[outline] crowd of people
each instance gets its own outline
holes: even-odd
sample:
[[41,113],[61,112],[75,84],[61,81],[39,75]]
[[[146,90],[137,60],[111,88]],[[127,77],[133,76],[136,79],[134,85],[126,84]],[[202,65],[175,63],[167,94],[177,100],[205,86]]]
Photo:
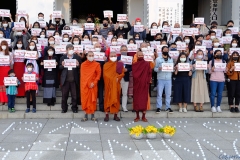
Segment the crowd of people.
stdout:
[[[211,112],[221,112],[222,93],[226,84],[230,112],[239,112],[240,84],[240,71],[237,64],[240,60],[238,50],[233,50],[240,46],[240,33],[232,34],[231,28],[235,25],[232,20],[228,21],[226,30],[219,34],[218,23],[213,21],[209,27],[204,24],[200,25],[192,23],[189,28],[197,28],[198,34],[186,35],[182,32],[173,35],[172,31],[165,32],[164,28],[171,27],[167,21],[159,22],[153,22],[150,27],[143,26],[141,31],[134,30],[136,26],[142,26],[140,17],[130,24],[127,20],[113,23],[110,17],[103,20],[103,27],[96,23],[93,30],[86,30],[84,26],[79,24],[77,19],[72,19],[71,25],[66,25],[64,18],[53,18],[50,14],[50,21],[44,25],[39,22],[44,21],[44,14],[39,12],[37,21],[30,25],[28,18],[16,16],[15,22],[23,22],[26,28],[22,30],[16,28],[10,15],[10,22],[6,19],[2,20],[0,31],[0,56],[9,56],[9,63],[0,63],[0,103],[8,103],[9,112],[15,112],[15,97],[26,97],[27,108],[26,113],[30,112],[30,106],[33,105],[32,113],[36,113],[36,97],[40,84],[43,88],[43,102],[50,106],[54,106],[56,101],[56,89],[60,87],[62,92],[61,106],[63,114],[68,111],[68,104],[69,91],[71,95],[71,108],[74,113],[78,113],[78,104],[81,106],[86,115],[82,118],[83,122],[88,120],[88,115],[91,115],[91,120],[96,121],[94,114],[99,103],[99,110],[106,113],[105,122],[109,121],[109,113],[114,115],[114,120],[119,122],[120,100],[123,112],[128,112],[127,105],[128,98],[133,98],[132,110],[136,112],[135,122],[141,120],[147,123],[146,111],[150,109],[150,100],[152,88],[157,91],[156,106],[156,113],[161,113],[163,102],[161,98],[165,97],[166,111],[172,114],[171,104],[171,94],[173,98],[172,102],[179,104],[179,112],[187,112],[187,104],[192,103],[196,112],[203,112],[204,103],[210,102]],[[11,86],[5,85],[4,77],[17,77],[17,85]],[[34,57],[28,58],[19,51],[35,51]],[[24,74],[34,74],[34,81],[26,81]],[[66,32],[75,28],[83,28],[82,33]],[[93,17],[86,17],[86,23],[94,23]],[[54,62],[53,68],[47,68],[45,62]],[[229,42],[223,42],[223,37],[231,38]],[[176,23],[172,28],[180,28],[180,24]],[[40,33],[35,34],[36,29],[41,29]],[[158,33],[152,34],[156,29],[160,29]],[[81,45],[83,50],[77,50]],[[217,100],[215,105],[215,95],[217,95]],[[142,111],[142,118],[138,115]],[[206,46],[203,50],[200,46]],[[129,34],[133,38],[128,38]]]

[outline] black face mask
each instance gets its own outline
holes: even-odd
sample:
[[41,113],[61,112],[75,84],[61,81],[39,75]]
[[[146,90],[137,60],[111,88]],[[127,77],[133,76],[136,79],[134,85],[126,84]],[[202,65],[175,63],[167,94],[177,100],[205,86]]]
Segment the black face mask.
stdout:
[[106,27],[109,25],[105,23],[104,22],[103,26]]
[[50,28],[47,30],[55,30],[55,28]]
[[139,40],[139,37],[135,37],[136,40]]
[[161,39],[157,39],[154,41],[161,41]]
[[222,55],[216,55],[217,60],[218,59],[222,59]]
[[59,24],[61,22],[57,20],[56,22],[55,20],[56,24]]
[[169,60],[167,59],[169,58],[164,58],[165,61]]
[[168,54],[168,52],[162,52],[162,55],[167,56]]
[[233,59],[232,57],[233,61],[238,61],[239,57],[233,57]]
[[228,26],[228,28],[232,28],[234,26]]
[[87,21],[87,23],[92,23],[92,21]]

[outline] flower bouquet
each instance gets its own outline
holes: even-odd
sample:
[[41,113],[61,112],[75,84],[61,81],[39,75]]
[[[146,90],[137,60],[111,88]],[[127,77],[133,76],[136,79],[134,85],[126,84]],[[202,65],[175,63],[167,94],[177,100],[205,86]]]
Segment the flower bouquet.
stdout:
[[94,17],[95,22],[95,26],[99,26],[100,24],[100,20],[97,16],[95,19]]
[[162,133],[163,138],[170,139],[176,132],[176,128],[175,128],[171,126],[165,125],[167,126],[158,129],[159,132]]
[[128,129],[132,138],[137,139],[142,139],[143,138],[143,134],[144,128],[140,125],[133,127]]
[[157,135],[158,131],[158,130],[155,126],[151,125],[150,125],[145,128],[144,129],[143,133],[146,134],[147,138],[151,139],[155,139]]

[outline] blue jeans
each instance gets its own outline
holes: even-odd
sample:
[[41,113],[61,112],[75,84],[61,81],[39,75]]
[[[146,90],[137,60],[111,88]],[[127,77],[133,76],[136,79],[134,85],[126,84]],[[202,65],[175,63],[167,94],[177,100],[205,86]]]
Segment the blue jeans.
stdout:
[[15,95],[7,95],[8,99],[8,108],[11,108],[9,109],[14,108],[15,104]]
[[221,104],[222,98],[222,94],[224,87],[224,83],[226,82],[222,82],[210,81],[211,94],[210,95],[211,107],[216,106],[214,105],[215,103],[215,96],[217,92],[217,106],[220,106]]
[[165,99],[166,109],[171,108],[170,104],[171,100],[171,94],[172,84],[172,80],[164,80],[158,79],[157,92],[157,108],[160,108],[161,110],[162,106],[162,95],[164,88],[165,90],[165,97],[166,97]]

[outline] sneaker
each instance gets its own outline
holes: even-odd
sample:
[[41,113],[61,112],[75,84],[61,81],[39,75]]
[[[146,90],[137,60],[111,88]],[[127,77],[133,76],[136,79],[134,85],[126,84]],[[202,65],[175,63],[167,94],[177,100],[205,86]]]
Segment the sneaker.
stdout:
[[186,113],[187,113],[187,109],[185,108],[183,108],[183,112]]
[[32,113],[36,113],[36,108],[33,108],[32,111]]
[[179,108],[179,112],[182,113],[183,109],[184,108]]
[[161,109],[159,108],[157,108],[156,113],[160,113],[161,111]]
[[11,111],[14,112],[15,112],[15,108],[11,108]]
[[239,111],[238,107],[235,107],[235,112],[238,113],[239,113]]
[[30,112],[30,108],[27,108],[25,112],[25,113],[29,113]]
[[217,112],[216,109],[217,108],[213,106],[211,109],[212,112],[215,113]]
[[11,108],[8,108],[9,113],[13,113],[12,112]]
[[219,105],[217,108],[217,112],[221,113],[222,111]]
[[157,91],[157,87],[154,87],[153,90],[155,93]]
[[230,110],[230,112],[234,113],[235,112],[235,108],[233,107],[231,107]]
[[173,113],[172,109],[170,108],[169,107],[166,111],[166,112]]

